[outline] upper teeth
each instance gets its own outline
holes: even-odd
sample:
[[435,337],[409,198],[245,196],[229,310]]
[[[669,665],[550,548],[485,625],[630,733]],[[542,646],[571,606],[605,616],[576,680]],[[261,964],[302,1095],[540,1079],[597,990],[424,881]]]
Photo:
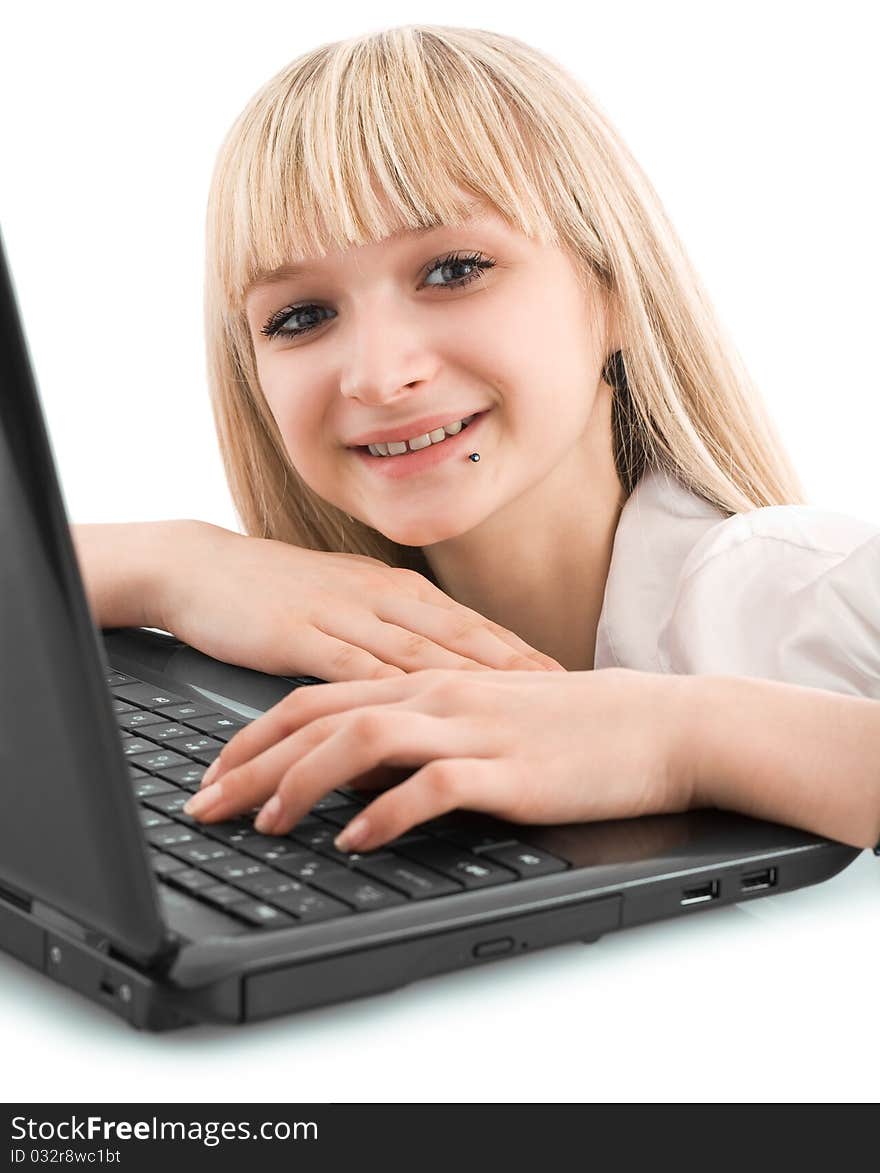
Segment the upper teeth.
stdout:
[[475,417],[474,415],[405,441],[383,442],[368,445],[369,452],[375,456],[384,456],[401,454],[408,450],[415,451],[443,441],[447,435],[455,435]]

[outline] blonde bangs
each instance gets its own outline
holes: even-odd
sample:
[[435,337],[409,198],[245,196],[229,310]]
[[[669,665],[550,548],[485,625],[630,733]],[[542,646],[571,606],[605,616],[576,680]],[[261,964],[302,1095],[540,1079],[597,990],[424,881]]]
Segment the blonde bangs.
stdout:
[[549,244],[563,244],[546,209],[558,205],[562,187],[536,153],[535,134],[525,135],[519,129],[535,121],[526,96],[501,87],[488,65],[435,35],[425,40],[416,28],[378,33],[374,39],[321,47],[285,68],[256,94],[231,129],[221,149],[209,213],[216,277],[224,290],[230,311],[239,311],[250,285],[283,266],[351,247],[374,243],[399,232],[462,223],[478,204],[488,204],[521,233]]

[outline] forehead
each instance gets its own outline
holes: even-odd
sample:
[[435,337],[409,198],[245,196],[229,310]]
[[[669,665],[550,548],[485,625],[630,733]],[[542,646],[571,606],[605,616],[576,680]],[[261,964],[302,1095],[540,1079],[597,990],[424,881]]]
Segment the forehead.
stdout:
[[[247,295],[271,288],[276,285],[300,277],[316,274],[325,266],[348,255],[354,255],[367,248],[387,248],[395,244],[424,239],[429,242],[433,236],[452,230],[459,226],[438,222],[423,227],[399,229],[372,245],[354,246],[336,253],[329,253],[322,257],[282,265],[272,269],[260,271],[248,286]],[[496,211],[479,200],[473,200],[463,209],[461,227],[491,226],[512,231],[511,227]]]

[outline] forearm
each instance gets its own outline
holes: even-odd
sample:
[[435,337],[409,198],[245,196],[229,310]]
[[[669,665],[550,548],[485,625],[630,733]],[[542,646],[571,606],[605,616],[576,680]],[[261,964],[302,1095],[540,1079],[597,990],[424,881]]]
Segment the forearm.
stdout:
[[98,628],[138,626],[163,628],[163,606],[165,582],[174,565],[175,546],[190,527],[205,524],[194,520],[175,519],[155,522],[113,523],[71,525],[71,533],[92,616]]
[[805,829],[854,846],[873,847],[880,839],[880,701],[758,678],[731,676],[689,676],[689,711],[686,720],[693,798],[692,805],[721,807]]

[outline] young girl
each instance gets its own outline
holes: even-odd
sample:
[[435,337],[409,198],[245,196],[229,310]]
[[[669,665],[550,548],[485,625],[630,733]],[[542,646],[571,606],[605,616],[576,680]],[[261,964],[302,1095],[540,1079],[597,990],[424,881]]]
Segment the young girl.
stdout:
[[299,688],[230,741],[185,810],[210,823],[262,806],[256,829],[282,835],[334,786],[385,787],[336,840],[341,849],[373,850],[425,820],[461,806],[521,822],[554,823],[723,806],[868,847],[880,837],[880,613],[873,588],[880,570],[880,527],[809,507],[769,419],[651,185],[595,101],[552,60],[514,38],[481,30],[412,25],[317,48],[287,66],[254,96],[222,144],[210,195],[207,226],[206,321],[210,384],[226,473],[248,538],[209,527],[189,530],[163,586],[162,625],[209,654],[279,673],[312,672],[331,683]]

